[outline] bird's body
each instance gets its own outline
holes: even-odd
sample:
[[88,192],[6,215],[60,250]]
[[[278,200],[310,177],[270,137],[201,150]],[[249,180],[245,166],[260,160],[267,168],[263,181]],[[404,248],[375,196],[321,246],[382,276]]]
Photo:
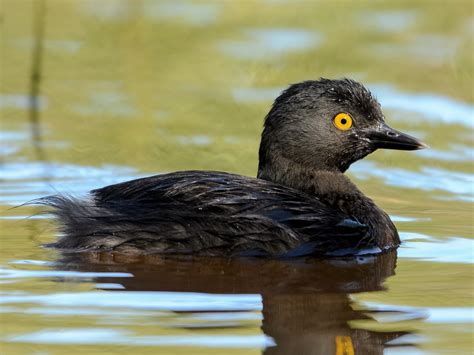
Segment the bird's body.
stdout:
[[38,202],[54,207],[53,211],[62,223],[64,236],[52,246],[71,251],[107,250],[134,253],[159,253],[207,255],[288,257],[308,255],[344,255],[365,252],[378,252],[399,246],[400,241],[395,227],[386,213],[367,197],[343,174],[350,164],[380,147],[411,150],[422,148],[424,144],[384,125],[379,105],[362,85],[349,80],[322,80],[294,84],[278,98],[266,119],[261,145],[258,177],[254,178],[220,172],[200,171],[186,171],[154,176],[109,186],[91,192],[89,198],[81,200],[60,195],[46,197]]
[[[77,201],[57,196],[56,212],[65,223],[67,238],[62,239],[55,246],[68,250],[89,250],[104,249],[134,252],[141,250],[147,253],[259,256],[296,256],[312,254],[325,255],[355,252],[362,249],[387,247],[382,241],[390,241],[389,247],[398,246],[398,234],[386,214],[378,209],[366,221],[360,212],[371,209],[376,205],[357,190],[357,194],[336,194],[329,191],[327,195],[318,197],[292,188],[259,179],[219,172],[201,171],[186,171],[154,176],[109,186],[92,192],[89,200]],[[375,228],[370,229],[367,225],[385,219],[387,226],[384,237],[377,237]]]

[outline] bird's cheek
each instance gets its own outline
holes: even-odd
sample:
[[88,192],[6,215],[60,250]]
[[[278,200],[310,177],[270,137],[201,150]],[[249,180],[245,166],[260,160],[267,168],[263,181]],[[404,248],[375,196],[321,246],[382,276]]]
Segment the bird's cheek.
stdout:
[[348,138],[349,144],[352,148],[354,150],[365,150],[370,149],[372,145],[369,139],[365,137],[357,132],[353,132]]
[[357,141],[352,148],[353,154],[356,160],[362,159],[362,158],[375,151],[376,147],[367,139],[362,138],[364,137],[359,137]]
[[362,132],[356,131],[352,134],[351,139],[357,147],[356,149],[359,150],[364,151],[368,154],[372,152],[376,149],[369,138],[364,133],[366,132]]

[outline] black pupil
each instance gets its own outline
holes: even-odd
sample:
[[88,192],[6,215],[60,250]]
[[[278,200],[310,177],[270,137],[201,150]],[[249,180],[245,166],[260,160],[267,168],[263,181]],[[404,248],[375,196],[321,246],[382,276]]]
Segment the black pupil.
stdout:
[[347,123],[347,119],[346,118],[342,118],[341,120],[341,124],[344,125]]

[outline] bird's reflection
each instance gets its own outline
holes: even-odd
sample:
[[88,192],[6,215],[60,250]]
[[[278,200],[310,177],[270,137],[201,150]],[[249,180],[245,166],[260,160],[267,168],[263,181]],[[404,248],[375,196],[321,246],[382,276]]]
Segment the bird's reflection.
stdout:
[[183,258],[156,256],[132,256],[112,254],[90,253],[65,256],[60,264],[61,268],[76,269],[83,271],[108,271],[133,273],[134,277],[128,278],[101,278],[101,282],[120,283],[128,291],[154,291],[197,292],[227,294],[261,294],[263,302],[263,314],[262,329],[265,334],[273,339],[276,345],[265,349],[264,354],[334,354],[338,355],[363,354],[382,354],[388,342],[408,333],[403,331],[375,331],[351,327],[351,322],[357,320],[372,319],[362,311],[353,309],[350,294],[382,290],[385,279],[393,275],[396,265],[396,251],[380,255],[347,259],[305,260],[222,259],[218,258]]

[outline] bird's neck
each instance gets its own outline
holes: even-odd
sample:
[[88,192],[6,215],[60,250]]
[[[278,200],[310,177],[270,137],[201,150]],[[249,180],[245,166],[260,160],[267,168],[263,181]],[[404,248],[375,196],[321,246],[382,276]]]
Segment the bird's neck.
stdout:
[[361,191],[352,183],[348,177],[338,170],[317,169],[308,167],[298,163],[280,157],[277,163],[273,162],[271,166],[264,164],[260,164],[257,177],[261,179],[267,180],[299,190],[312,195],[323,196],[335,194],[346,195],[363,195]]

